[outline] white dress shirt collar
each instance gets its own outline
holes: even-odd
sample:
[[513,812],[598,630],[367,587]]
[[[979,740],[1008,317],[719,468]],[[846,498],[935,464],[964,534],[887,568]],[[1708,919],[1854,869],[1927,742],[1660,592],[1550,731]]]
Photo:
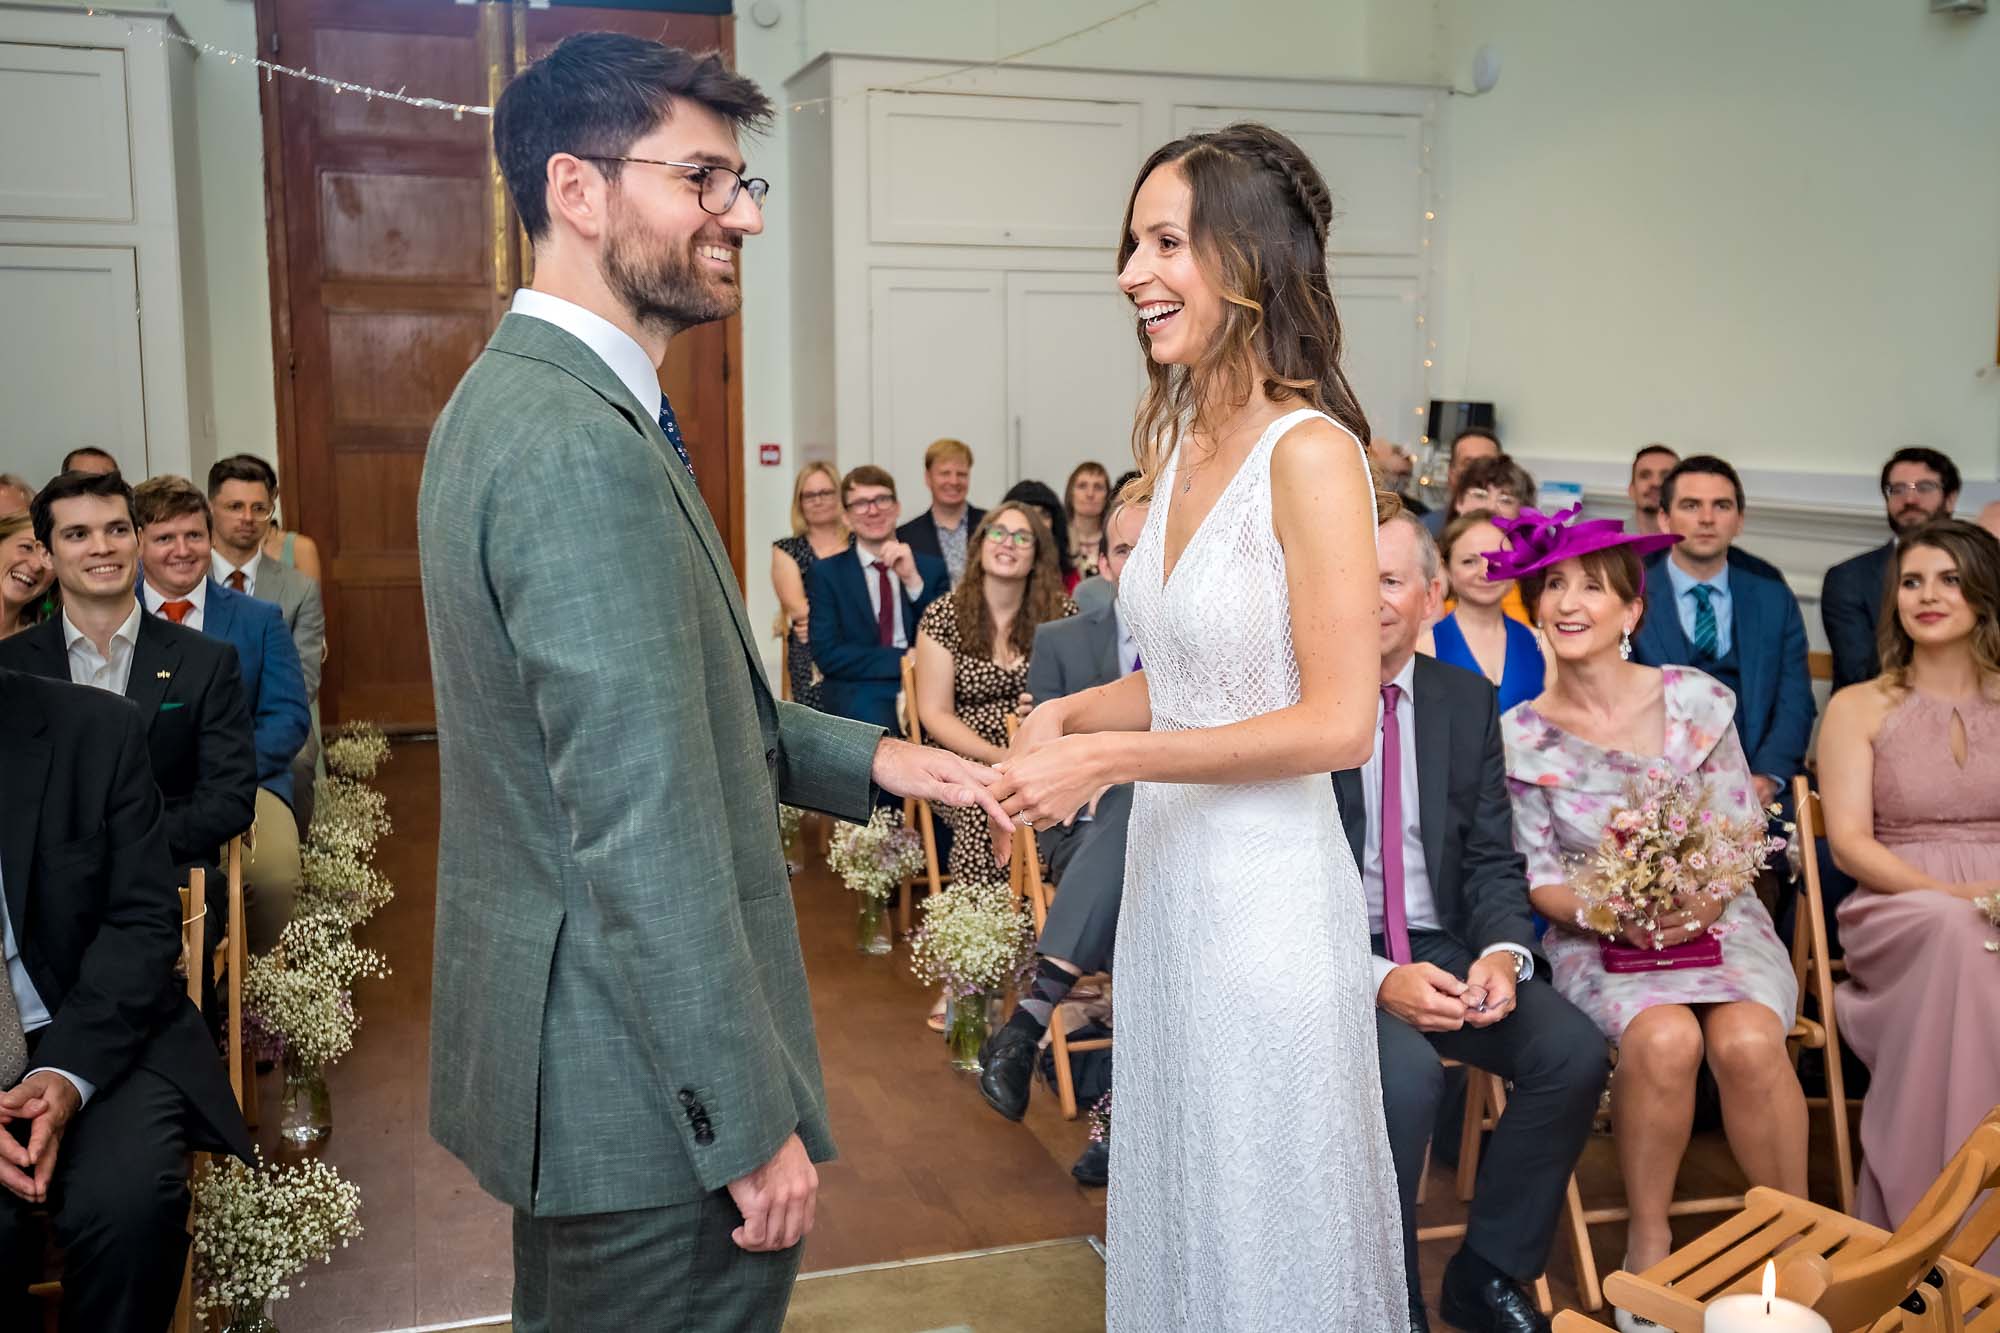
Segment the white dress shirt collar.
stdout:
[[233,563],[224,556],[219,548],[212,548],[212,575],[216,582],[228,586],[230,575],[240,571],[244,576],[244,587],[240,590],[247,595],[254,596],[258,580],[258,570],[262,555],[261,551],[253,552],[249,560],[240,566]]
[[71,621],[66,609],[62,612],[61,623],[70,669],[71,683],[94,686],[122,696],[126,693],[142,610],[136,601],[125,621],[112,633],[108,654],[100,653],[95,644]]
[[152,614],[164,615],[160,609],[166,602],[174,600],[186,600],[193,603],[193,610],[180,622],[185,626],[199,631],[204,628],[206,595],[209,580],[205,577],[181,598],[169,598],[148,580],[144,580],[142,599]]
[[591,311],[572,302],[531,288],[520,288],[514,295],[510,310],[554,325],[582,341],[616,376],[651,417],[658,419],[663,398],[656,367],[643,347],[625,331]]

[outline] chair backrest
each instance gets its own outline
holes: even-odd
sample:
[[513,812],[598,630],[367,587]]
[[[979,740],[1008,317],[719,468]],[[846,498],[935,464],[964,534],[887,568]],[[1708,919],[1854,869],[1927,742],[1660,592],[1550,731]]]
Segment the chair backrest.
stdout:
[[1795,827],[1793,833],[1800,851],[1804,892],[1799,903],[1792,937],[1792,958],[1799,995],[1805,995],[1818,986],[1826,987],[1822,993],[1831,996],[1831,976],[1824,899],[1815,845],[1825,826],[1821,800],[1802,774],[1794,778]]
[[905,653],[901,661],[901,674],[903,705],[903,716],[906,738],[913,743],[923,744],[922,730],[917,701],[917,682],[915,653]]
[[204,925],[206,914],[204,872],[198,867],[191,870],[189,883],[180,888],[181,930],[183,941],[182,958],[186,973],[187,995],[199,1011],[202,1005],[203,954],[206,946]]
[[1787,1297],[1808,1304],[1837,1330],[1861,1329],[1890,1312],[1930,1275],[1975,1199],[2000,1181],[2000,1124],[1990,1117],[1975,1130],[1888,1242],[1874,1251],[1849,1260],[1842,1251],[1830,1258],[1816,1253],[1802,1254],[1782,1263],[1779,1288]]

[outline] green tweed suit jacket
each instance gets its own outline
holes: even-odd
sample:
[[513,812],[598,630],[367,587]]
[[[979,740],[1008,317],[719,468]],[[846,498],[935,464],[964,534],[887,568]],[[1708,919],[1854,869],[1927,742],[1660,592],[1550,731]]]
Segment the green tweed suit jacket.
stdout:
[[442,781],[430,1073],[430,1130],[496,1198],[539,1217],[602,1213],[685,1203],[751,1172],[796,1131],[815,1160],[833,1155],[803,964],[777,823],[778,801],[859,820],[871,810],[870,769],[880,730],[772,699],[730,564],[700,495],[658,428],[606,364],[571,335],[544,321],[509,313],[458,387],[432,432],[419,495],[419,550],[437,708]]

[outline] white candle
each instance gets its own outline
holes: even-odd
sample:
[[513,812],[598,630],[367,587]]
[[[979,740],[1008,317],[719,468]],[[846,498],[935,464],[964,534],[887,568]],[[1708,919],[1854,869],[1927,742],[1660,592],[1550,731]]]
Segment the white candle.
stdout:
[[1775,1263],[1767,1262],[1760,1295],[1733,1295],[1715,1299],[1706,1306],[1703,1333],[1832,1333],[1829,1323],[1806,1306],[1775,1296]]

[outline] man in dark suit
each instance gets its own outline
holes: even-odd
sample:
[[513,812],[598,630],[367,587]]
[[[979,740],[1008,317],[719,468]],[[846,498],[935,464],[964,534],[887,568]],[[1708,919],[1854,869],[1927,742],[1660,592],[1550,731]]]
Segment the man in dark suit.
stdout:
[[33,511],[37,536],[48,551],[62,595],[62,613],[0,643],[0,667],[107,690],[135,703],[146,738],[152,775],[164,798],[164,830],[175,865],[214,868],[222,845],[251,826],[257,782],[251,723],[235,652],[225,643],[141,612],[134,588],[139,560],[128,485],[117,474],[62,474],[42,492]]
[[1718,679],[1736,694],[1736,725],[1762,804],[1787,802],[1791,779],[1802,769],[1816,710],[1810,679],[1805,630],[1797,600],[1783,580],[1764,577],[1727,559],[1743,523],[1744,497],[1740,479],[1726,460],[1699,454],[1677,464],[1663,483],[1663,528],[1683,538],[1647,569],[1646,614],[1632,642],[1632,658],[1649,666],[1691,665]]
[[956,586],[964,574],[970,549],[976,549],[975,538],[985,511],[968,503],[970,473],[974,463],[973,452],[960,440],[945,438],[933,442],[925,451],[925,481],[932,497],[932,507],[896,529],[896,538],[919,554],[941,559],[948,570],[948,586]]
[[1895,452],[1882,470],[1880,484],[1893,537],[1889,542],[1829,568],[1822,583],[1821,612],[1833,662],[1833,690],[1878,676],[1877,630],[1889,569],[1898,538],[1935,518],[1951,516],[1960,490],[1960,474],[1953,461],[1941,452],[1923,447],[1906,447]]
[[0,670],[0,904],[4,908],[8,980],[0,1004],[0,1178],[0,1327],[39,1328],[42,1316],[25,1292],[43,1253],[32,1211],[47,1207],[63,1256],[63,1329],[146,1333],[166,1327],[176,1301],[187,1247],[188,1150],[226,1151],[249,1161],[253,1150],[213,1043],[175,973],[182,943],[176,881],[140,718],[131,704],[95,690]]
[[1424,1154],[1445,1087],[1440,1055],[1500,1075],[1513,1089],[1483,1159],[1464,1244],[1445,1269],[1440,1306],[1447,1320],[1468,1333],[1529,1333],[1550,1328],[1521,1288],[1545,1267],[1571,1173],[1588,1135],[1608,1069],[1605,1043],[1590,1021],[1552,989],[1537,953],[1523,859],[1514,849],[1495,691],[1485,679],[1414,653],[1419,635],[1441,606],[1443,585],[1436,547],[1416,519],[1401,513],[1383,525],[1378,540],[1382,700],[1374,754],[1364,768],[1334,774],[1338,804],[1370,908],[1378,989],[1378,1046],[1388,1129],[1398,1177],[1412,1330],[1428,1329],[1417,1263],[1415,1200]]
[[899,511],[893,476],[879,467],[863,464],[842,479],[842,499],[855,540],[853,552],[817,561],[808,575],[809,630],[815,661],[823,676],[821,703],[823,711],[880,726],[894,734],[901,734],[894,703],[901,686],[901,658],[914,643],[918,620],[931,601],[948,590],[947,570],[941,558],[917,553],[895,536]]
[[[1028,1104],[1036,1052],[1053,1014],[1079,977],[1105,970],[1110,964],[1122,894],[1132,787],[1124,783],[1106,791],[1092,809],[1068,825],[1040,829],[1036,840],[1058,889],[1042,929],[1034,978],[1007,1024],[990,1038],[982,1054],[981,1093],[990,1106],[1010,1120],[1020,1121]],[[1113,601],[1095,610],[1041,625],[1036,631],[1027,683],[1029,701],[1038,703],[1115,682],[1141,667],[1137,648]],[[1114,587],[1145,523],[1146,505],[1124,505],[1114,492],[1100,538],[1101,574]],[[1092,1144],[1075,1172],[1088,1183],[1100,1183],[1108,1145]]]
[[161,475],[142,483],[134,489],[134,516],[138,523],[143,577],[140,595],[144,610],[234,645],[252,718],[258,782],[257,812],[243,876],[249,892],[247,944],[253,952],[268,951],[291,914],[301,876],[291,765],[311,730],[303,672],[293,640],[277,607],[223,587],[213,580],[209,509],[203,493],[184,478]]

